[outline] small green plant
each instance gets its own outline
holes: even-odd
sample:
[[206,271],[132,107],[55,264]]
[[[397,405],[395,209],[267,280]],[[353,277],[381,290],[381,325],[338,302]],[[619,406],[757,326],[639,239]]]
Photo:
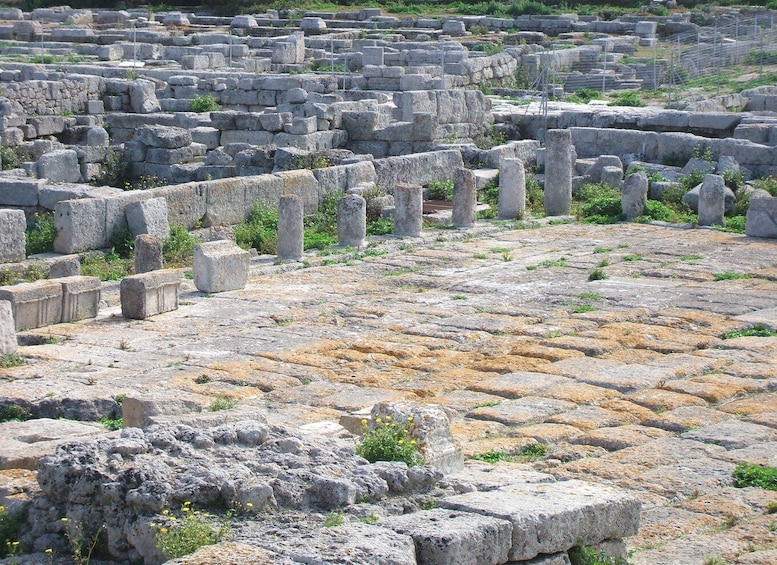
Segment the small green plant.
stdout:
[[733,472],[734,486],[738,488],[752,487],[756,487],[769,490],[777,490],[777,468],[772,467],[739,463]]
[[257,204],[252,211],[245,223],[235,227],[235,233],[237,244],[244,248],[255,248],[259,254],[275,254],[277,251],[277,237],[278,215],[277,209],[263,204]]
[[583,300],[600,300],[603,298],[601,294],[594,292],[585,291],[577,295],[577,297]]
[[623,255],[623,260],[629,262],[633,262],[637,261],[642,260],[643,256],[636,254],[628,254],[624,256]]
[[113,431],[119,430],[123,428],[123,418],[116,418],[114,419],[105,417],[100,419],[100,423],[108,429],[108,430]]
[[453,192],[454,184],[453,180],[448,179],[444,180],[436,180],[429,183],[427,187],[427,191],[428,199],[433,200],[451,201],[453,197]]
[[170,235],[163,243],[163,255],[166,265],[169,267],[183,266],[190,265],[194,247],[201,240],[190,234],[182,224],[170,224]]
[[473,255],[473,258],[481,260],[487,259],[487,255],[483,253],[478,253]]
[[523,446],[519,454],[524,458],[528,460],[537,460],[542,458],[546,456],[547,452],[547,446],[544,444],[538,442],[534,442]]
[[56,231],[54,223],[53,213],[35,213],[35,226],[26,231],[26,253],[28,256],[34,254],[52,252]]
[[585,313],[592,312],[597,310],[597,308],[591,305],[587,304],[580,304],[576,306],[572,309],[572,313]]
[[21,366],[26,363],[25,359],[17,353],[9,353],[5,354],[0,354],[0,369],[11,368]]
[[773,501],[770,501],[767,505],[765,510],[767,514],[773,514],[777,513],[777,502]]
[[14,513],[7,511],[4,506],[0,506],[0,559],[5,557],[17,555],[21,552],[20,543],[18,539],[21,532],[22,521],[20,513]]
[[597,247],[593,250],[595,254],[607,253],[612,251],[613,250],[612,248],[604,247]]
[[371,515],[360,518],[360,521],[367,524],[373,524],[377,523],[380,519],[376,514],[369,514]]
[[453,300],[467,300],[468,297],[465,295],[458,294],[456,295],[452,295],[451,298]]
[[156,540],[156,547],[169,559],[174,559],[193,553],[203,546],[216,544],[229,537],[230,527],[227,519],[221,519],[218,524],[214,525],[214,517],[207,513],[193,510],[191,503],[187,501],[182,506],[180,516],[173,516],[167,509],[162,512],[163,516],[159,523],[152,523]]
[[343,525],[345,523],[345,519],[344,515],[340,512],[329,512],[322,523],[323,527],[335,527]]
[[503,262],[508,262],[513,260],[512,256],[509,251],[503,251],[501,257]]
[[100,537],[106,528],[104,524],[95,532],[88,534],[84,531],[84,526],[82,522],[75,522],[65,517],[60,520],[64,523],[65,534],[71,549],[73,562],[77,565],[88,565],[94,552]]
[[190,104],[190,111],[197,113],[211,112],[219,109],[220,105],[214,96],[207,94],[205,95],[195,95]]
[[99,278],[103,281],[112,280],[119,280],[130,274],[133,261],[130,259],[123,259],[114,253],[109,253],[104,255],[99,253],[84,254],[81,258],[81,274],[85,276],[94,276]]
[[503,451],[492,450],[479,454],[473,455],[472,458],[473,459],[484,462],[493,464],[501,462],[512,462],[515,460],[515,456],[511,455]]
[[214,412],[233,409],[237,406],[237,402],[235,399],[223,396],[218,396],[210,405],[208,408],[209,411]]
[[478,148],[482,150],[486,150],[498,146],[503,145],[508,141],[505,133],[496,128],[496,126],[492,126],[490,129],[475,137],[473,141]]
[[694,145],[693,153],[693,157],[705,161],[710,162],[714,161],[714,156],[711,147],[705,143]]
[[579,545],[569,550],[568,555],[572,565],[627,565],[627,562],[622,559],[608,556],[604,551],[597,552],[580,541]]
[[583,89],[576,90],[573,94],[566,97],[565,100],[569,102],[583,104],[588,104],[591,100],[598,99],[602,99],[602,93],[597,90],[589,88],[581,88]]
[[193,381],[197,384],[206,384],[211,382],[212,378],[208,375],[204,373],[202,374],[197,376]]
[[697,261],[703,259],[703,256],[699,254],[688,254],[690,255],[685,255],[681,257],[681,261],[686,262],[692,262]]
[[713,273],[714,280],[717,281],[731,280],[746,279],[752,278],[752,275],[745,273],[743,273],[728,271],[717,273]]
[[608,276],[602,267],[596,267],[590,271],[588,277],[588,281],[604,280],[608,278]]
[[646,105],[644,101],[642,101],[638,92],[636,91],[625,91],[610,95],[611,99],[610,106],[642,107]]
[[705,565],[727,565],[726,561],[720,557],[716,556],[710,556],[705,559],[704,564]]
[[411,436],[414,425],[413,416],[408,416],[405,421],[398,421],[389,415],[375,417],[374,425],[368,428],[368,423],[365,419],[361,421],[365,432],[356,447],[356,453],[371,462],[382,461],[403,461],[410,467],[423,464],[423,458],[417,448],[417,442]]
[[545,268],[558,267],[566,267],[569,261],[565,258],[561,258],[557,260],[545,260],[540,263],[540,266]]
[[753,326],[739,330],[734,330],[726,332],[722,335],[722,339],[733,339],[743,337],[777,337],[777,331],[774,330],[762,324],[755,324]]

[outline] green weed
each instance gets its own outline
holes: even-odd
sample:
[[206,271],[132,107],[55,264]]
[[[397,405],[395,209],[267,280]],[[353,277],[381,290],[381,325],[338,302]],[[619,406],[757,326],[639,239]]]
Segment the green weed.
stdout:
[[100,423],[105,426],[108,430],[113,431],[119,430],[123,428],[123,418],[118,418],[114,419],[105,417],[100,419]]
[[604,280],[608,278],[608,276],[602,267],[596,267],[590,271],[588,277],[588,281]]
[[769,490],[777,490],[777,468],[772,467],[739,463],[733,472],[734,486],[738,488],[752,487],[756,487]]
[[202,240],[190,234],[182,224],[170,224],[170,235],[163,243],[163,255],[165,263],[169,267],[179,267],[191,265],[194,246]]
[[356,453],[371,462],[382,461],[403,461],[410,467],[423,464],[423,458],[417,448],[417,442],[412,438],[411,433],[414,425],[413,416],[408,416],[405,421],[397,421],[389,415],[376,417],[374,426],[369,428],[366,420],[361,421],[365,432],[356,447]]
[[257,204],[250,214],[246,222],[235,227],[235,234],[237,244],[244,248],[255,248],[259,254],[277,254],[277,240],[278,212],[276,208],[263,204]]
[[453,180],[448,179],[444,180],[436,180],[429,183],[427,187],[427,193],[428,199],[432,200],[451,201],[453,197],[453,192],[454,184]]
[[214,96],[208,94],[204,95],[195,95],[190,104],[190,111],[198,113],[211,112],[220,109],[220,105],[217,101]]
[[756,324],[751,327],[739,330],[734,330],[726,332],[722,335],[722,339],[733,339],[743,337],[777,337],[777,331],[774,330],[761,324]]
[[182,507],[180,516],[172,516],[167,509],[163,511],[163,517],[160,522],[151,524],[155,529],[156,547],[169,559],[174,559],[193,553],[203,546],[216,544],[223,540],[228,538],[230,531],[229,523],[223,518],[217,526],[212,523],[214,517],[207,513],[193,510],[190,502],[186,501]]
[[745,273],[741,273],[729,271],[725,271],[718,273],[713,273],[714,280],[717,281],[731,280],[746,279],[752,278],[752,275]]
[[237,402],[235,399],[223,396],[218,396],[210,405],[208,408],[209,411],[214,412],[233,409],[237,406]]
[[8,512],[4,506],[0,506],[0,559],[10,556],[19,555],[22,550],[18,539],[21,532],[22,522],[22,518],[19,512],[14,513]]
[[8,353],[6,354],[0,354],[0,369],[11,368],[21,366],[25,364],[26,360],[22,356],[17,353]]
[[56,235],[56,231],[54,223],[53,213],[35,213],[35,226],[26,231],[26,255],[31,255],[41,253],[53,252],[53,246]]
[[330,512],[325,518],[323,522],[323,527],[334,527],[342,525],[345,523],[345,519],[342,513],[338,512]]

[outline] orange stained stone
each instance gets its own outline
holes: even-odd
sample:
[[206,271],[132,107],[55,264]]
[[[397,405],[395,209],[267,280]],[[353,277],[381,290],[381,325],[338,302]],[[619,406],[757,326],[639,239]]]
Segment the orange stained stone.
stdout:
[[546,444],[552,444],[572,439],[582,435],[583,432],[574,426],[555,423],[542,423],[511,429],[510,433],[515,436],[533,438],[540,442]]
[[629,394],[626,399],[654,411],[667,410],[673,410],[681,406],[705,406],[707,403],[703,399],[687,394],[680,393],[662,389],[645,389]]
[[777,411],[777,393],[764,393],[749,398],[733,401],[719,406],[718,409],[731,414],[737,414],[750,415]]
[[620,397],[621,393],[615,390],[591,385],[583,383],[566,383],[552,386],[542,391],[542,396],[570,401],[579,404],[587,404],[594,403],[609,399]]

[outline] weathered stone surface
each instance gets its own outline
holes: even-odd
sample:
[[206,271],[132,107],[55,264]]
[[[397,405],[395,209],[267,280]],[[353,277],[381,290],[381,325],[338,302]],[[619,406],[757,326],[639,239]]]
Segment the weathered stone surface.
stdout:
[[12,304],[8,301],[4,299],[0,301],[0,355],[15,353],[17,349],[16,331],[14,322]]
[[250,254],[236,245],[233,241],[219,240],[214,242],[196,244],[194,251],[194,261],[193,266],[195,287],[202,292],[214,293],[240,289],[245,287],[248,276]]
[[506,400],[497,406],[477,408],[466,415],[471,418],[489,420],[511,425],[520,425],[539,422],[555,414],[575,408],[575,404],[560,400],[548,399],[537,396],[527,396],[517,399]]
[[80,276],[72,276],[60,279],[49,279],[62,285],[62,309],[61,322],[67,323],[96,317],[98,313],[101,293],[101,282],[98,277]]
[[156,270],[164,269],[163,248],[162,241],[158,238],[149,234],[140,234],[135,238],[134,253],[134,270],[135,274],[139,274]]
[[746,234],[751,237],[773,238],[777,238],[777,198],[770,197],[768,198],[761,198],[751,199],[746,216]]
[[16,262],[23,261],[26,256],[25,244],[26,242],[25,234],[26,226],[26,221],[24,212],[20,210],[4,209],[0,209],[0,263]]
[[394,217],[394,234],[400,236],[417,237],[420,235],[422,227],[423,199],[423,187],[416,185],[396,185],[394,191],[395,208]]
[[510,522],[476,514],[437,509],[402,516],[385,518],[379,522],[381,526],[412,537],[416,546],[416,557],[423,563],[443,565],[454,565],[475,563],[486,565],[497,565],[507,561],[509,549],[512,545],[512,526]]
[[748,445],[773,441],[777,441],[777,430],[762,426],[737,420],[728,420],[701,427],[700,429],[688,431],[680,436],[684,438],[723,446],[727,449],[740,449]]
[[725,220],[724,216],[725,208],[725,186],[723,176],[709,174],[704,176],[704,180],[699,193],[698,211],[699,215],[699,224],[703,226],[716,225],[725,225]]
[[644,214],[645,204],[647,200],[648,186],[648,181],[647,176],[643,170],[626,176],[623,184],[621,204],[623,215],[628,220],[632,220]]
[[456,169],[454,176],[454,182],[452,208],[452,221],[454,228],[468,228],[474,225],[476,217],[476,196],[475,177],[471,170],[464,168]]
[[156,96],[154,82],[141,78],[137,78],[132,84],[129,89],[130,103],[133,112],[140,114],[149,114],[155,112],[160,112],[161,106]]
[[302,261],[304,242],[304,206],[302,198],[293,194],[286,194],[281,196],[278,211],[278,235],[277,256],[282,261]]
[[51,183],[62,182],[67,182],[76,183],[82,180],[79,166],[77,153],[73,150],[67,149],[63,149],[50,152],[43,155],[37,162],[37,174],[39,178],[47,178]]
[[366,234],[366,200],[357,194],[349,194],[340,199],[338,203],[337,220],[338,245],[355,247],[358,249],[364,247]]
[[66,254],[101,248],[107,240],[105,219],[106,215],[106,201],[102,199],[90,199],[68,200],[57,202],[55,209],[54,220],[57,233],[54,243],[55,252]]
[[569,214],[572,196],[572,178],[573,158],[572,137],[569,130],[549,130],[546,134],[544,206],[546,215],[556,216]]
[[186,129],[174,127],[158,125],[143,125],[136,130],[135,135],[135,140],[147,146],[170,149],[185,147],[191,144],[192,140],[190,132]]
[[528,560],[538,555],[566,551],[582,541],[588,545],[610,539],[624,537],[635,534],[639,528],[640,501],[621,491],[580,481],[573,480],[527,486],[521,485],[508,486],[489,492],[469,493],[443,499],[438,505],[443,508],[477,513],[509,521],[513,524],[512,545],[509,555],[510,560]]

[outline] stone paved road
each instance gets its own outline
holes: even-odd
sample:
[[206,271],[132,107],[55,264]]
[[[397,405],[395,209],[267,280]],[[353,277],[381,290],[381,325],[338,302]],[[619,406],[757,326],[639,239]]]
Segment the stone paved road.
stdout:
[[[641,534],[630,540],[633,564],[701,564],[716,556],[728,563],[777,564],[777,514],[767,514],[768,502],[777,503],[777,492],[732,488],[732,472],[739,461],[777,466],[777,337],[722,338],[724,333],[758,323],[777,324],[777,243],[713,231],[630,224],[599,226],[564,224],[535,229],[428,233],[424,242],[407,240],[383,255],[377,246],[360,261],[337,255],[314,259],[312,268],[255,276],[246,290],[207,297],[191,290],[183,292],[180,310],[144,321],[124,321],[114,306],[91,322],[40,329],[35,335],[65,337],[57,343],[25,347],[28,365],[0,372],[0,398],[24,400],[48,407],[51,416],[104,411],[117,395],[149,395],[172,400],[185,396],[206,405],[218,394],[266,408],[271,421],[294,425],[334,419],[387,398],[442,404],[454,415],[454,432],[468,455],[494,450],[516,453],[534,439],[549,445],[549,458],[533,465],[557,476],[613,484],[636,492],[644,503]],[[589,282],[589,272],[601,264],[608,278]]]

